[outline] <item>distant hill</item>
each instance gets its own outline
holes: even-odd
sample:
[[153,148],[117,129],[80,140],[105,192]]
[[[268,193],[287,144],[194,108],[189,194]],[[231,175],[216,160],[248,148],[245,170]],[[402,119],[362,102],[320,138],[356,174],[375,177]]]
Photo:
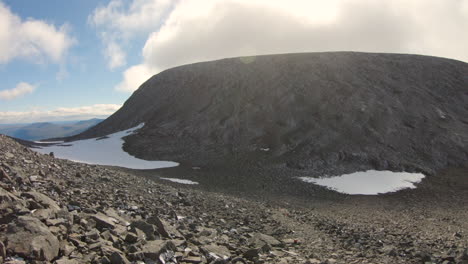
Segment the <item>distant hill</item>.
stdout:
[[468,161],[468,64],[460,61],[420,55],[346,52],[287,54],[225,59],[176,67],[157,74],[140,86],[118,111],[104,121],[73,139],[103,136],[144,123],[144,128],[125,138],[124,149],[139,158],[171,160],[201,166],[212,166],[216,163],[232,161],[236,168],[243,168],[248,163],[305,171],[314,175],[335,175],[369,169],[401,171],[432,171],[453,166],[461,166]]
[[95,125],[101,122],[104,119],[99,119],[95,118],[95,119],[67,122],[44,122],[28,124],[10,124],[4,125],[0,124],[0,134],[4,134],[13,137],[25,140],[31,140],[29,141],[38,140],[52,138],[56,138],[72,136],[78,134]]

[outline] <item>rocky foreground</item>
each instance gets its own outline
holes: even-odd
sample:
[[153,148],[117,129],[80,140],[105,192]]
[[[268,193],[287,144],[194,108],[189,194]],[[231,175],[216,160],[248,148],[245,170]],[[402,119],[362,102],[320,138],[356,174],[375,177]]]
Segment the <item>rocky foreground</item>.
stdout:
[[312,207],[304,207],[266,204],[225,195],[163,185],[147,178],[136,176],[120,170],[101,166],[81,164],[36,153],[4,136],[0,136],[0,263],[104,263],[305,263],[468,263],[467,221],[468,217],[466,199],[450,192],[454,203],[437,204],[438,195],[432,204],[415,199],[415,206],[411,204],[412,195],[405,196],[402,202],[389,202],[384,199],[345,199],[340,202],[316,204]]

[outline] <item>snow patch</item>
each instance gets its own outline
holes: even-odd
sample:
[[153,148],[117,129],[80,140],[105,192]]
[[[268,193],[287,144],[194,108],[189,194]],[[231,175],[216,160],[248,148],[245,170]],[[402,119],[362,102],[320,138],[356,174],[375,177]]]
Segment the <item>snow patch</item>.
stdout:
[[55,144],[64,143],[64,141],[33,141],[33,143],[42,144]]
[[302,181],[319,185],[324,186],[341,193],[350,194],[375,195],[384,193],[395,192],[399,190],[408,188],[412,189],[416,188],[415,184],[421,182],[425,175],[418,173],[384,171],[368,170],[369,171],[351,173],[339,176],[317,178],[309,177],[299,177]]
[[166,180],[177,183],[183,184],[194,185],[198,184],[200,183],[196,182],[190,180],[174,178],[168,178],[160,177],[160,179],[165,180]]
[[[55,157],[61,158],[83,163],[124,167],[134,169],[151,169],[173,167],[178,166],[178,163],[170,161],[151,161],[139,159],[130,155],[122,149],[124,141],[122,138],[131,134],[145,125],[143,123],[135,127],[108,135],[105,137],[82,140],[75,141],[60,145],[41,146],[38,148],[33,148],[33,150],[44,154],[47,154],[53,152]],[[37,142],[41,144],[46,142]]]

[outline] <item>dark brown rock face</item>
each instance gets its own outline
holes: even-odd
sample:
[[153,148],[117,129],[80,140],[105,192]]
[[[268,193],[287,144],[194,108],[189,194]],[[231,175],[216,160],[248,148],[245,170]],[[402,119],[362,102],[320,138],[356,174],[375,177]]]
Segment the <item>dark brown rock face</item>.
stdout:
[[241,157],[266,160],[266,164],[286,165],[296,169],[311,169],[318,174],[351,171],[361,168],[422,170],[429,171],[463,163],[467,160],[468,132],[468,63],[447,59],[414,55],[335,52],[259,56],[249,60],[235,58],[194,64],[174,68],[155,75],[146,82],[131,96],[120,110],[103,122],[82,134],[78,138],[101,136],[132,127],[144,122],[145,126],[136,134],[127,138],[125,148],[130,153],[146,159],[168,159],[199,164],[211,164],[217,161]]

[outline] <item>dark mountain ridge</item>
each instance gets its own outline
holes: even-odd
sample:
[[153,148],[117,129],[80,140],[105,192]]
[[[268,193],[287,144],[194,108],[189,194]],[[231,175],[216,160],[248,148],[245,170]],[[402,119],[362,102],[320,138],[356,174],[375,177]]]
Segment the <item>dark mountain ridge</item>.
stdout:
[[96,126],[71,139],[96,137],[132,127],[144,122],[145,126],[134,135],[127,137],[124,147],[129,153],[145,159],[167,159],[201,166],[222,163],[242,164],[246,162],[282,168],[306,170],[313,174],[331,174],[354,171],[360,169],[384,169],[432,172],[446,167],[466,165],[468,155],[468,64],[454,60],[418,55],[340,52],[273,55],[225,59],[176,67],[157,74],[141,85],[117,112]]

